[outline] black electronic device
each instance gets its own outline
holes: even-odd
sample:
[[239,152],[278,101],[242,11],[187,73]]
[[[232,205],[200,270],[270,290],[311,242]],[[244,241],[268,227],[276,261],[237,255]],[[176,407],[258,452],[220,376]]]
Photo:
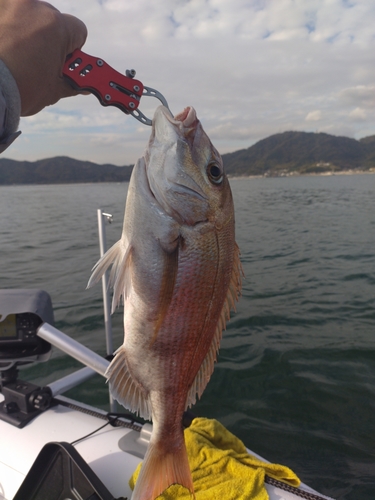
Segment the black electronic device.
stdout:
[[45,322],[54,325],[54,318],[51,297],[44,290],[28,289],[12,289],[6,290],[0,289],[0,391],[5,399],[0,404],[0,419],[18,427],[22,427],[34,417],[49,407],[52,399],[52,394],[49,387],[39,387],[31,383],[18,380],[18,367],[32,363],[49,360],[52,345],[37,335],[39,326]]
[[37,336],[37,332],[38,328],[43,322],[47,322],[53,325],[54,321],[52,304],[50,296],[45,292],[41,290],[16,289],[4,290],[0,290],[0,371],[9,368],[15,364],[21,365],[37,361],[44,361],[48,359],[51,351],[51,345],[47,342]]
[[18,314],[9,314],[2,322],[0,319],[0,346],[6,344],[9,346],[12,345],[16,346],[21,343],[31,345],[33,344],[37,334],[37,329],[42,322],[38,315],[31,313],[20,313]]
[[13,500],[61,500],[59,499],[115,500],[114,498],[87,463],[72,445],[64,442],[50,442],[45,445],[37,457],[35,461],[16,494]]

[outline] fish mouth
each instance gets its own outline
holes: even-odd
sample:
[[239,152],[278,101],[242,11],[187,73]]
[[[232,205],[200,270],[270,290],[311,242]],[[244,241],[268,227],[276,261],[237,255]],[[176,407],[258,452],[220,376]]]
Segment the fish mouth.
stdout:
[[194,108],[190,106],[188,106],[181,112],[174,117],[174,121],[182,123],[183,126],[187,128],[193,127],[197,124],[198,120],[196,114],[196,112]]
[[161,105],[156,109],[153,121],[153,125],[157,120],[156,115],[160,113],[163,114],[166,119],[173,125],[180,127],[181,125],[185,128],[194,128],[199,121],[197,117],[195,109],[191,106],[187,106],[184,110],[174,116],[172,114],[170,110],[166,106]]

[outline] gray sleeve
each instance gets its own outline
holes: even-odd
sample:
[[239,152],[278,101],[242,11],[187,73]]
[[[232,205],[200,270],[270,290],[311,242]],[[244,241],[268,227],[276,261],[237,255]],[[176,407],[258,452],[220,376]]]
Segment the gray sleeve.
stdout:
[[19,124],[21,109],[21,101],[17,85],[12,75],[4,63],[0,59],[0,153],[4,151],[15,139],[22,132],[16,132]]
[[1,138],[4,134],[5,130],[5,125],[7,108],[5,98],[1,90],[0,92],[0,136]]

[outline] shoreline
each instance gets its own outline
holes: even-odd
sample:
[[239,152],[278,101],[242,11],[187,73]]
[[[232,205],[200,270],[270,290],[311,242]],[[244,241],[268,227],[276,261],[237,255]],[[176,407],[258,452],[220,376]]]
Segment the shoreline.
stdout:
[[[365,171],[363,170],[348,170],[335,172],[329,171],[318,173],[300,173],[296,172],[290,173],[282,173],[279,175],[240,175],[236,176],[231,174],[227,175],[229,180],[254,179],[277,178],[306,177],[313,177],[317,176],[324,177],[351,175],[375,174],[375,169]],[[112,181],[109,180],[105,181],[86,181],[88,182],[82,181],[72,182],[67,181],[63,182],[31,182],[27,183],[23,182],[17,183],[0,183],[0,188],[6,187],[23,186],[48,186],[71,185],[87,185],[110,184],[118,184],[129,183],[129,180],[123,181],[116,180]]]
[[275,178],[279,178],[283,177],[287,178],[292,177],[304,177],[317,176],[328,177],[333,176],[352,175],[375,174],[375,168],[370,170],[349,170],[333,172],[334,171],[329,171],[317,173],[302,173],[296,172],[286,173],[282,173],[279,175],[241,175],[237,176],[233,175],[228,175],[228,179],[232,180],[239,179],[252,179]]

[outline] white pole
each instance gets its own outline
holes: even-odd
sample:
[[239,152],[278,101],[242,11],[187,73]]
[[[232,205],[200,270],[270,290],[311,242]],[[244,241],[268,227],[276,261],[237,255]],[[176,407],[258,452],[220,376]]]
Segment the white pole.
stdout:
[[[112,355],[113,353],[112,325],[111,320],[111,312],[110,301],[108,291],[108,272],[105,272],[102,277],[102,292],[103,296],[104,318],[106,337],[106,347],[107,355]],[[103,214],[101,209],[97,209],[98,225],[99,242],[100,252],[100,258],[104,255],[107,249],[105,225],[105,217],[108,216]]]
[[105,377],[105,372],[109,365],[109,361],[99,355],[51,325],[47,323],[44,323],[39,327],[37,335],[53,345],[98,373],[104,377]]
[[86,381],[93,377],[97,373],[89,367],[85,367],[76,371],[49,384],[48,385],[50,388],[54,397],[67,391]]
[[[102,277],[102,291],[103,299],[104,317],[106,340],[106,349],[107,355],[112,355],[114,350],[113,345],[111,313],[111,307],[108,289],[108,272],[105,272]],[[112,214],[103,213],[101,209],[97,210],[100,257],[104,255],[107,250],[106,234],[105,227],[105,222],[107,219],[110,223],[112,219]],[[109,392],[109,400],[111,412],[117,412],[117,403]]]

